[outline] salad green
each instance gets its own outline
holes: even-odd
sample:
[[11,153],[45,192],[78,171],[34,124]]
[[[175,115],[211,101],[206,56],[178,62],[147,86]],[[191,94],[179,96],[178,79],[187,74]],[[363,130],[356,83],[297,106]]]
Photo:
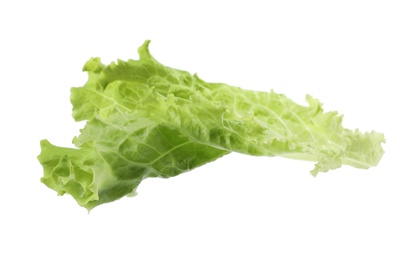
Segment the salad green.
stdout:
[[73,118],[77,121],[88,120],[80,134],[72,140],[76,148],[56,147],[46,140],[41,140],[41,152],[38,158],[44,169],[43,183],[61,195],[68,193],[82,206],[89,210],[101,204],[113,201],[133,192],[142,180],[151,177],[172,177],[217,159],[231,152],[236,152],[256,156],[279,156],[316,162],[311,175],[341,167],[343,164],[365,169],[378,164],[384,152],[381,146],[385,136],[377,132],[363,133],[346,129],[342,125],[342,117],[335,112],[324,112],[320,102],[308,95],[306,99],[308,106],[299,105],[280,93],[247,90],[219,83],[209,83],[188,72],[164,66],[153,58],[148,50],[149,40],[138,49],[140,60],[116,61],[104,66],[98,57],[88,60],[83,69],[90,76],[84,86],[71,89],[71,102],[73,106]]

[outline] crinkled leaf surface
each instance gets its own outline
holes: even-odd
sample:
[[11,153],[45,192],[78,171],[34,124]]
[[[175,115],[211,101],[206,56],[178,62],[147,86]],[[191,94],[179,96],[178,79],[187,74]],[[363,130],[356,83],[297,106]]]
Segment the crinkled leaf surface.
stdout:
[[83,68],[90,76],[84,87],[72,88],[71,97],[73,116],[76,121],[88,120],[80,135],[72,140],[77,148],[66,148],[54,146],[45,140],[41,141],[42,151],[38,158],[44,169],[43,183],[55,190],[61,195],[67,193],[72,195],[80,205],[90,210],[100,204],[113,201],[133,192],[142,180],[148,177],[171,177],[193,169],[231,152],[237,152],[257,156],[279,156],[316,162],[312,175],[338,168],[343,164],[365,169],[377,165],[383,153],[381,143],[385,141],[383,135],[375,132],[363,133],[342,128],[342,117],[335,112],[324,112],[320,102],[310,96],[306,98],[308,105],[302,106],[280,94],[247,90],[219,83],[209,83],[190,73],[164,66],[152,57],[148,50],[149,40],[139,48],[140,59],[114,62],[106,66],[97,58],[90,59]]

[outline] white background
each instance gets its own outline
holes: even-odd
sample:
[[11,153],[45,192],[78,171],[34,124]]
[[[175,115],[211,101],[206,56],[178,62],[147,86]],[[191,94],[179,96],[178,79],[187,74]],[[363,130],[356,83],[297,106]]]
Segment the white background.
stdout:
[[[349,1],[253,1],[2,1],[0,5],[0,117],[1,121],[0,238],[0,259],[298,259],[412,259],[412,189],[411,124],[412,44],[412,9],[409,1]],[[335,110],[344,115],[344,126],[348,128],[382,132],[386,135],[385,154],[379,166],[366,171],[347,167],[313,177],[309,174],[313,163],[277,158],[259,158],[233,154],[193,171],[171,179],[152,179],[144,181],[138,189],[138,196],[124,199],[98,207],[89,214],[69,196],[60,197],[41,183],[42,169],[36,158],[40,151],[39,140],[46,138],[56,145],[69,146],[82,124],[71,119],[70,87],[83,85],[87,77],[80,71],[85,61],[93,56],[100,56],[105,63],[118,59],[138,58],[136,50],[146,39],[152,39],[151,52],[162,64],[196,73],[209,82],[221,82],[256,90],[275,90],[302,104],[307,93],[322,100],[325,110]]]

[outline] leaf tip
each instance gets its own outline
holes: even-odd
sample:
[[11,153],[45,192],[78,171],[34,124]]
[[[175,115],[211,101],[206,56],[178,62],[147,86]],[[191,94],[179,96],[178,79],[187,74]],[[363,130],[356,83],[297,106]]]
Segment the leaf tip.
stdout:
[[146,40],[138,49],[138,53],[140,57],[140,59],[144,59],[149,58],[151,57],[149,49],[149,45],[151,41],[152,40]]

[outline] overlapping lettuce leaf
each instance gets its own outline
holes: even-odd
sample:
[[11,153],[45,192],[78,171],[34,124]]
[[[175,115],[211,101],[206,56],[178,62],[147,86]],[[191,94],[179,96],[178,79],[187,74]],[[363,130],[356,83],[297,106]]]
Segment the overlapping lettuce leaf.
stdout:
[[219,83],[209,83],[190,73],[164,66],[153,58],[148,50],[149,40],[138,49],[140,59],[114,62],[106,66],[97,58],[90,59],[82,69],[88,72],[89,78],[85,86],[71,89],[71,100],[73,107],[73,118],[77,121],[88,120],[80,135],[74,138],[73,143],[78,148],[66,148],[54,146],[45,140],[41,141],[42,151],[38,158],[44,169],[43,183],[55,190],[61,195],[67,193],[72,195],[80,205],[90,210],[100,204],[113,201],[133,192],[142,180],[149,177],[171,177],[193,169],[231,152],[236,152],[257,156],[279,156],[316,162],[312,175],[338,168],[344,164],[366,169],[377,165],[383,154],[381,144],[384,140],[384,135],[375,132],[367,133],[345,129],[342,125],[342,117],[335,112],[324,112],[320,102],[308,95],[307,106],[299,105],[281,94],[247,90]]

